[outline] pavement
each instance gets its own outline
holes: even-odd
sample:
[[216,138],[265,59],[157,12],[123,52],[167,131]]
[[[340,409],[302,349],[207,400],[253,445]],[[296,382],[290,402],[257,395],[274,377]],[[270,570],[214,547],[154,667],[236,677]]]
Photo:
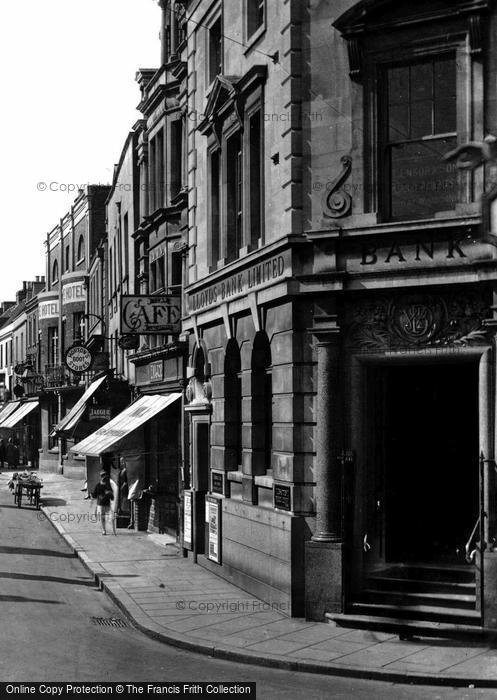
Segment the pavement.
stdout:
[[[44,485],[39,518],[47,518],[98,582],[136,628],[148,635],[165,643],[218,658],[296,671],[429,685],[497,687],[497,647],[486,641],[476,642],[427,638],[400,640],[397,635],[373,631],[351,630],[325,623],[318,623],[288,617],[273,606],[250,595],[184,557],[171,537],[118,528],[117,535],[103,535],[95,517],[95,506],[83,498],[82,483],[56,474],[41,473]],[[8,473],[2,472],[0,480],[0,489],[7,489]]]

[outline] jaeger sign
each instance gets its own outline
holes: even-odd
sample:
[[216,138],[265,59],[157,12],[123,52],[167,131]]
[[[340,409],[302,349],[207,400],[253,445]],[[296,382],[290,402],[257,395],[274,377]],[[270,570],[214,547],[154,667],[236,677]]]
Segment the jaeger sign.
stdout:
[[153,296],[134,296],[123,295],[121,299],[121,334],[179,334],[181,317],[180,297],[171,295]]

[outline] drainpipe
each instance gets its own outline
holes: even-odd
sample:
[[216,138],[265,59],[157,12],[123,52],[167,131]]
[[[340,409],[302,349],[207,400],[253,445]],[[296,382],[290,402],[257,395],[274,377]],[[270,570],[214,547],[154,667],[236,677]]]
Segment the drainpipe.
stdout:
[[[58,322],[58,333],[59,339],[58,356],[58,361],[61,368],[62,368],[62,359],[63,339],[62,335],[63,331],[62,310],[62,291],[63,259],[63,220],[61,217],[60,222],[59,264],[58,285],[58,301],[59,305]],[[62,475],[64,470],[63,463],[63,438],[58,437],[59,459],[58,473]],[[58,408],[57,414],[59,423],[62,419],[63,404],[62,401],[62,395],[60,391],[57,392]]]

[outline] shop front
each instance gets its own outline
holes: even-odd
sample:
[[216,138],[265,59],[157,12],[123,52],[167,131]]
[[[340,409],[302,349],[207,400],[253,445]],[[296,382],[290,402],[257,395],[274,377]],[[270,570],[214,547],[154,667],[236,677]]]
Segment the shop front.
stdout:
[[[174,446],[177,442],[177,433],[170,426],[175,426],[181,397],[181,393],[171,393],[167,395],[150,394],[141,396],[111,420],[71,448],[74,453],[85,456],[89,465],[96,472],[103,468],[109,470],[112,477],[122,485],[126,484],[126,499],[121,499],[123,492],[118,496],[120,510],[131,509],[131,525],[140,530],[149,530],[149,520],[152,500],[157,498],[158,489],[156,481],[151,480],[154,474],[150,468],[150,464],[164,463],[168,454],[173,452]],[[171,490],[175,491],[178,477],[177,470],[172,468],[163,470],[163,475],[168,474],[172,482]],[[166,517],[161,531],[175,535],[176,518],[171,518],[171,532],[167,527]],[[162,435],[161,442],[154,441],[150,435]],[[113,467],[120,470],[112,472]],[[91,488],[90,480],[87,485]]]

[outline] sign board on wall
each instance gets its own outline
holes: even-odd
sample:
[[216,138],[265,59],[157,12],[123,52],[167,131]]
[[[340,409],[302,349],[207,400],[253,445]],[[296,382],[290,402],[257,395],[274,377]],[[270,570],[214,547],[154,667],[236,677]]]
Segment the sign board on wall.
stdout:
[[274,507],[281,510],[287,511],[291,511],[291,489],[290,485],[278,484],[274,484],[273,489]]
[[220,564],[221,562],[221,500],[216,498],[207,496],[205,505],[206,509],[206,524],[208,533],[207,544],[207,555],[210,560]]
[[62,291],[62,303],[65,304],[72,303],[85,302],[86,298],[86,288],[84,282],[75,282],[73,283],[69,283],[64,285]]
[[181,330],[181,308],[180,297],[172,295],[149,296],[123,295],[121,299],[121,334],[179,334]]
[[149,371],[149,378],[150,382],[162,381],[164,376],[163,367],[163,361],[159,360],[151,363],[148,365]]
[[192,520],[193,514],[193,495],[192,491],[184,491],[183,525],[183,546],[185,549],[192,550],[193,546],[193,537],[192,539],[193,524]]
[[50,301],[41,301],[39,304],[39,317],[40,321],[59,317],[59,304],[58,300],[54,300]]

